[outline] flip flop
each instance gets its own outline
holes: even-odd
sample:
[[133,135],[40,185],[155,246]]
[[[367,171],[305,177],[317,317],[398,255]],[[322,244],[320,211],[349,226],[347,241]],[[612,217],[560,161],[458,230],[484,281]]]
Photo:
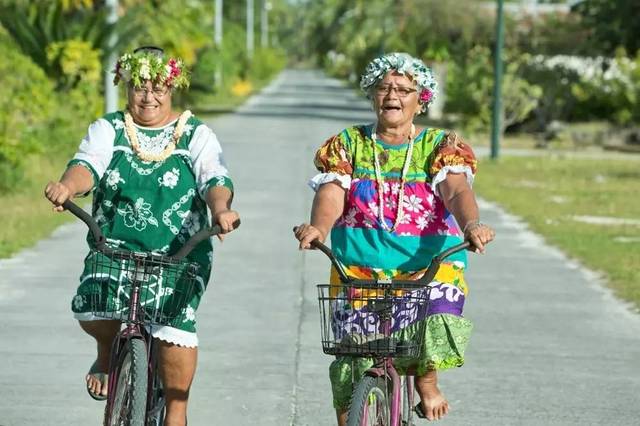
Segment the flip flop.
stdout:
[[414,411],[416,414],[418,418],[425,419],[427,418],[422,408],[422,406],[421,402],[414,407]]
[[[107,384],[108,373],[100,372],[99,373],[97,365],[97,359],[92,365],[88,373],[87,374],[95,377],[101,382],[103,386]],[[93,393],[89,387],[87,382],[87,391],[90,396],[95,400],[99,401],[103,401],[107,399],[107,395],[97,394]]]

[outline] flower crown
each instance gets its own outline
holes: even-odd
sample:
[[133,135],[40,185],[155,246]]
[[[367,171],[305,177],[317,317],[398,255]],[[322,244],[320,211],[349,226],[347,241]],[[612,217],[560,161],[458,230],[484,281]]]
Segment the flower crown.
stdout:
[[155,52],[145,51],[139,51],[132,53],[128,53],[121,56],[117,62],[114,71],[114,84],[117,85],[120,80],[133,85],[135,87],[140,87],[144,85],[145,81],[149,80],[155,83],[164,84],[169,87],[174,88],[185,88],[189,86],[189,79],[183,62],[179,59],[171,58],[167,58]]
[[372,89],[383,79],[385,75],[391,71],[410,76],[416,84],[418,89],[419,100],[422,105],[422,111],[424,112],[428,106],[433,103],[437,95],[437,83],[430,68],[429,68],[420,60],[406,53],[394,52],[377,57],[368,64],[360,80],[360,87],[366,94],[368,98],[371,98]]

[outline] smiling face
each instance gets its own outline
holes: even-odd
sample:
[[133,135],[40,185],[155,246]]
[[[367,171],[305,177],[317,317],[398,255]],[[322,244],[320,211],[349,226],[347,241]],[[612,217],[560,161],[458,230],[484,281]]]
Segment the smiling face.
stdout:
[[373,89],[373,96],[374,110],[377,116],[378,122],[383,128],[392,127],[400,127],[410,125],[416,115],[420,113],[421,107],[415,83],[410,78],[405,75],[394,72],[389,72]]
[[165,85],[155,85],[150,81],[146,81],[144,85],[140,88],[132,87],[128,87],[128,105],[133,119],[137,124],[148,127],[158,127],[163,125],[170,121],[171,115],[171,90]]

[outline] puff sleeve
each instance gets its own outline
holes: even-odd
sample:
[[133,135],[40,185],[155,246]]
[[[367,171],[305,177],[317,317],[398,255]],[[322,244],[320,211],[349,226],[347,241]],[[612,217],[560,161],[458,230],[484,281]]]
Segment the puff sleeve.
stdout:
[[352,158],[344,132],[328,139],[318,150],[315,155],[314,164],[317,169],[320,173],[314,176],[308,183],[311,188],[315,191],[323,184],[336,181],[345,189],[349,189],[351,184],[351,178],[353,171]]
[[456,134],[452,132],[447,134],[436,149],[429,170],[432,180],[431,185],[434,193],[438,195],[437,185],[445,180],[449,173],[464,173],[470,186],[472,186],[477,169],[477,161],[471,147],[467,144]]

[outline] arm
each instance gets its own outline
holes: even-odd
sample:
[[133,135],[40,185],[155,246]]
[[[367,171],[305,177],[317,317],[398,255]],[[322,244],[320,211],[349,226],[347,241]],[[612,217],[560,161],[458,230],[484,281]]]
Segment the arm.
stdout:
[[345,202],[345,194],[346,190],[337,182],[332,182],[321,185],[317,191],[314,198],[311,213],[310,224],[302,224],[295,229],[295,236],[300,242],[299,249],[309,249],[311,241],[317,239],[324,243],[336,220],[342,215]]
[[457,222],[463,231],[465,240],[469,241],[474,245],[476,253],[484,253],[484,246],[494,239],[495,233],[492,228],[479,222],[479,212],[475,196],[464,174],[459,174],[449,173],[444,181],[440,183],[439,188],[441,196],[447,210],[453,214]]
[[53,210],[59,212],[64,210],[61,204],[70,199],[78,195],[88,193],[93,187],[93,177],[91,173],[85,166],[75,165],[67,169],[61,178],[59,182],[50,182],[46,185],[44,193],[46,198],[54,204]]
[[[231,206],[233,195],[232,191],[228,188],[224,186],[212,186],[207,191],[205,195],[205,201],[211,212],[213,223],[216,223],[220,225],[224,233],[230,232],[234,229],[233,224],[235,221],[239,219],[239,215],[236,211],[231,210]],[[219,239],[223,241],[223,236],[219,234]]]
[[112,158],[115,130],[110,122],[103,118],[90,124],[87,133],[81,142],[71,163],[58,182],[49,182],[44,189],[45,197],[54,204],[54,211],[63,211],[61,204],[65,201],[78,195],[88,193],[103,176]]

